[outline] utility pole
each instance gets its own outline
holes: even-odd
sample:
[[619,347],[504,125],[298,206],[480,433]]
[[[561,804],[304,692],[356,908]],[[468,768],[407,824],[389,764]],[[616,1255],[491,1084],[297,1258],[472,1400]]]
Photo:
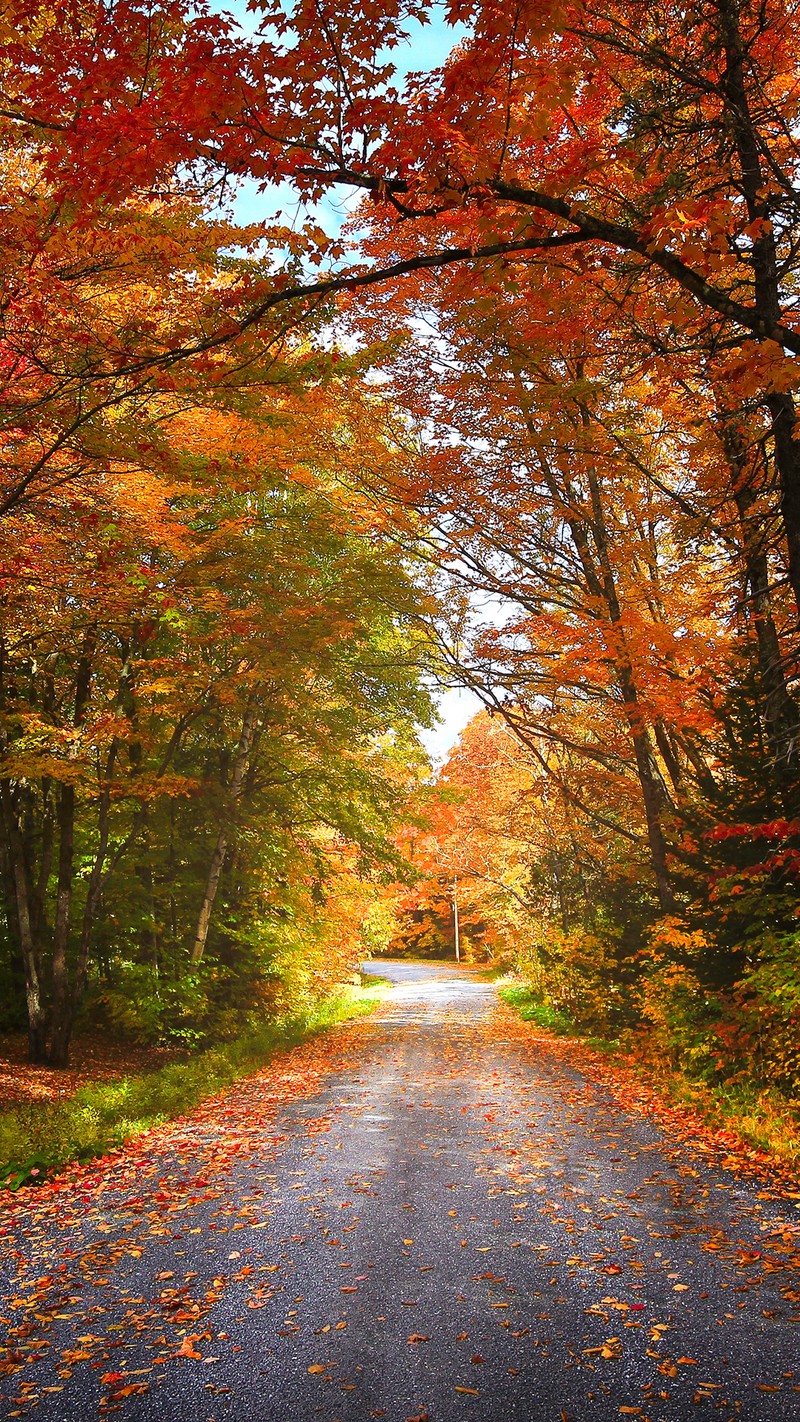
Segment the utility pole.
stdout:
[[453,905],[454,927],[455,953],[456,961],[460,964],[460,948],[459,925],[459,918],[457,896],[457,879],[454,879],[453,886]]

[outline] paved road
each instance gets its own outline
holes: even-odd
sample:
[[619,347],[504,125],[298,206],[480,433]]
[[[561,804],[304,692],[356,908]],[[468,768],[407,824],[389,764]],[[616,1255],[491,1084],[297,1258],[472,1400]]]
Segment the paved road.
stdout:
[[675,1422],[700,1416],[755,1422],[800,1419],[800,1280],[786,1262],[799,1225],[795,1202],[712,1167],[645,1118],[623,1112],[610,1093],[494,1013],[494,991],[475,974],[434,966],[380,965],[397,986],[378,1016],[336,1035],[335,1046],[298,1049],[281,1073],[263,1073],[211,1107],[31,1203],[27,1230],[15,1204],[2,1255],[11,1264],[0,1309],[12,1329],[11,1375],[0,1379],[0,1414],[73,1421],[116,1413],[122,1422],[186,1419],[191,1422],[357,1422],[373,1418],[438,1422],[599,1422],[626,1417]]

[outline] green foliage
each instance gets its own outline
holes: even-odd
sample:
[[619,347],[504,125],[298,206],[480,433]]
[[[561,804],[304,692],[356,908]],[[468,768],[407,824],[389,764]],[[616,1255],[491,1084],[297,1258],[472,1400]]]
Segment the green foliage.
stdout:
[[500,997],[510,1006],[515,1009],[523,1020],[533,1022],[537,1025],[559,1036],[573,1035],[575,1031],[575,1023],[566,1013],[558,1010],[532,992],[530,988],[520,985],[505,985],[498,989]]
[[754,1090],[767,1089],[791,1101],[800,1089],[800,956],[797,933],[780,933],[764,930],[741,948],[737,957],[743,968],[739,979],[726,988],[718,987],[715,974],[721,951],[705,930],[689,929],[682,919],[667,916],[652,934],[639,989],[641,1019],[647,1031],[641,1038],[649,1056],[658,1056],[691,1079],[716,1087],[749,1081]]
[[605,1036],[614,1034],[632,1017],[630,975],[617,934],[608,929],[604,935],[578,928],[565,929],[552,924],[534,927],[523,951],[518,954],[517,966],[537,999],[558,1015],[562,1015],[583,1031]]
[[757,1080],[770,1083],[795,1101],[800,1093],[800,934],[764,935],[758,959],[751,960],[734,990],[733,999],[737,1017],[734,1047],[751,1062]]
[[222,962],[217,958],[206,958],[193,968],[185,968],[180,976],[167,976],[153,964],[122,961],[114,964],[112,977],[94,984],[82,1010],[81,1023],[86,1029],[107,1031],[114,1039],[189,1050],[202,1049],[223,1041],[229,1041],[255,1029],[265,1016],[274,1014],[279,992],[285,1001],[305,1002],[306,994],[289,990],[297,985],[288,983],[288,967],[284,977],[266,961],[260,961],[253,945],[244,944],[231,962]]
[[360,460],[389,458],[380,421],[335,383],[316,385],[320,370],[294,344],[266,370],[251,366],[255,389],[221,384],[126,413],[113,481],[86,477],[76,504],[51,512],[35,539],[28,518],[8,529],[8,544],[36,548],[37,572],[15,580],[0,617],[0,1002],[0,1018],[15,1026],[26,1009],[25,971],[41,995],[28,994],[38,1058],[64,1066],[73,1005],[90,992],[90,1019],[118,1036],[197,1049],[246,1031],[248,1008],[273,1007],[276,993],[291,1001],[310,1000],[361,956],[360,926],[385,877],[400,870],[392,831],[426,761],[416,735],[432,714],[423,676],[431,662],[420,629],[423,597],[413,580],[413,538],[401,548],[358,486]]
[[317,1003],[262,1024],[259,1029],[233,1041],[219,1044],[184,1062],[172,1062],[157,1071],[104,1084],[84,1086],[65,1102],[21,1106],[0,1116],[0,1184],[12,1189],[43,1182],[48,1174],[67,1163],[104,1154],[142,1132],[188,1112],[202,1100],[230,1086],[232,1082],[259,1069],[277,1053],[350,1018],[373,1010],[383,991],[379,984],[343,987]]

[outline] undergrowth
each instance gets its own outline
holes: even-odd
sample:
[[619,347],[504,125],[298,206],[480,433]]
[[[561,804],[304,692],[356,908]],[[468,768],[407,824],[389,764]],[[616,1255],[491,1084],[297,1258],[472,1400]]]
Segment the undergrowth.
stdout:
[[791,1102],[779,1091],[749,1079],[730,1079],[711,1084],[694,1078],[667,1062],[654,1062],[651,1054],[640,1055],[626,1047],[624,1056],[639,1072],[651,1078],[671,1101],[691,1107],[710,1127],[735,1131],[746,1143],[773,1156],[776,1161],[795,1170],[800,1166],[800,1115],[796,1103]]
[[539,998],[527,986],[512,983],[498,987],[499,996],[514,1009],[523,1020],[532,1022],[558,1036],[576,1035],[575,1025],[570,1017]]
[[209,1049],[188,1061],[171,1063],[153,1072],[85,1086],[63,1102],[27,1104],[0,1115],[0,1185],[15,1191],[21,1186],[39,1184],[64,1165],[102,1155],[147,1130],[184,1114],[203,1100],[264,1066],[275,1054],[351,1018],[373,1010],[383,993],[383,984],[367,979],[362,986],[348,986],[305,1010],[274,1019],[254,1033]]
[[778,1164],[795,1169],[800,1165],[800,1114],[796,1104],[775,1088],[749,1078],[744,1073],[715,1082],[701,1080],[666,1055],[658,1056],[641,1032],[627,1033],[615,1039],[590,1036],[566,1014],[546,1003],[529,987],[521,983],[506,981],[498,990],[500,997],[523,1019],[560,1037],[573,1037],[584,1046],[626,1066],[648,1080],[670,1101],[690,1107],[709,1127],[734,1131],[746,1143],[772,1156]]

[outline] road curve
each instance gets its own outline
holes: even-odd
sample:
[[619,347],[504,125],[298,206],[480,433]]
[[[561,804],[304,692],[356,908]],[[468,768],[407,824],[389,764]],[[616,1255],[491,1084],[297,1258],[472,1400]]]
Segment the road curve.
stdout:
[[573,1069],[560,1054],[497,1011],[494,991],[477,973],[435,965],[380,963],[396,985],[377,1015],[296,1052],[175,1125],[8,1208],[0,1227],[0,1311],[9,1343],[0,1377],[0,1415],[70,1422],[113,1414],[123,1422],[355,1422],[378,1417],[390,1422],[605,1422],[627,1417],[672,1422],[701,1417],[752,1422],[800,1419],[800,1280],[790,1261],[797,1248],[798,1212],[792,1199],[713,1167],[646,1117],[623,1110],[607,1087]]

